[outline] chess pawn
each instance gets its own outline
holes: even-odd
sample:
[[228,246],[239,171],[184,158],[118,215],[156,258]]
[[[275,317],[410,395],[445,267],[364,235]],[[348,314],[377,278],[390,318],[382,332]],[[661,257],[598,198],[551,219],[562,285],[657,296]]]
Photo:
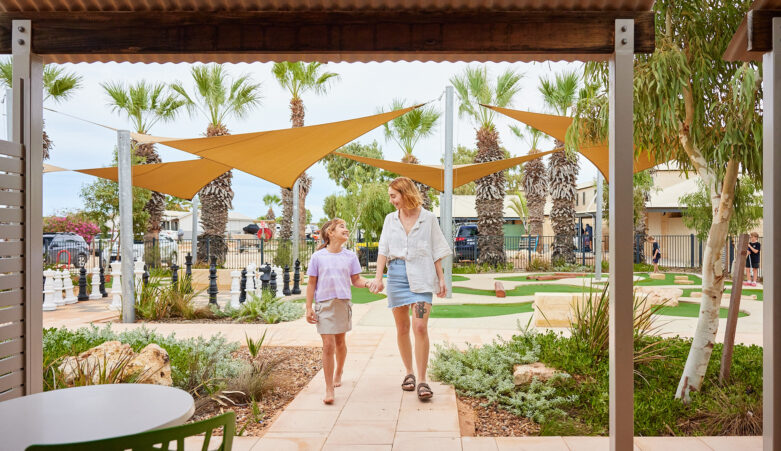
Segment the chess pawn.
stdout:
[[144,262],[139,259],[134,262],[134,271],[133,269],[134,277],[134,283],[137,290],[140,290],[144,272]]
[[62,271],[64,283],[65,298],[64,300],[65,304],[73,304],[77,302],[77,298],[74,292],[74,286],[72,281],[70,272],[66,270]]
[[89,300],[97,300],[102,298],[100,291],[100,269],[97,265],[92,268],[91,285],[91,292],[89,296]]
[[240,278],[241,274],[239,270],[231,271],[231,293],[230,304],[231,308],[236,309],[240,308],[240,304],[239,299],[241,293],[240,288]]

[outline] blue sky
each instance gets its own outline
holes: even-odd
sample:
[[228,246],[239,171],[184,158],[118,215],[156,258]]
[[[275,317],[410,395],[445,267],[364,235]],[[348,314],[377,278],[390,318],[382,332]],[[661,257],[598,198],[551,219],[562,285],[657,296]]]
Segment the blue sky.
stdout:
[[[444,97],[437,101],[452,75],[462,72],[467,63],[384,62],[380,63],[340,63],[327,65],[327,70],[340,74],[341,78],[326,96],[308,94],[303,97],[306,108],[306,126],[374,114],[380,107],[387,107],[395,97],[418,102],[431,101],[440,111],[444,111]],[[112,113],[100,83],[108,81],[131,83],[143,79],[156,82],[182,81],[189,87],[191,64],[163,64],[95,63],[64,66],[83,77],[83,87],[69,101],[45,106],[91,121],[117,128],[126,128],[131,125],[126,118]],[[49,111],[44,111],[47,132],[55,144],[49,164],[71,169],[109,166],[116,141],[116,132]],[[248,64],[226,65],[229,75],[250,74],[253,79],[262,83],[262,104],[243,120],[229,119],[227,125],[232,134],[290,127],[289,96],[271,76],[271,63]],[[521,91],[514,102],[514,108],[540,112],[546,111],[538,91],[539,77],[567,69],[577,68],[577,63],[487,63],[492,77],[511,65],[524,74]],[[44,178],[43,209],[45,215],[82,208],[79,192],[82,186],[93,181],[93,177],[71,172],[45,174]],[[233,188],[235,192],[234,210],[254,218],[266,212],[261,200],[266,193],[280,193],[277,186],[239,171],[234,171]],[[206,127],[206,118],[182,115],[175,122],[158,124],[150,131],[155,135],[187,138],[202,136]],[[322,205],[324,197],[339,190],[328,177],[324,166],[318,163],[308,171],[313,178],[313,188],[306,203],[316,220],[323,216]],[[444,126],[440,122],[433,136],[420,142],[415,152],[422,163],[437,164],[444,150]],[[499,116],[497,120],[501,143],[514,155],[523,155],[529,150],[526,143],[512,136],[507,126],[515,121]],[[398,161],[403,153],[393,142],[385,142],[381,127],[358,138],[358,142],[378,141],[386,159]],[[473,146],[475,141],[474,127],[468,118],[455,119],[455,145]],[[162,146],[157,146],[163,162],[192,159],[193,155]],[[591,180],[597,175],[593,165],[581,158],[580,182]],[[551,148],[551,142],[544,142],[541,148]]]

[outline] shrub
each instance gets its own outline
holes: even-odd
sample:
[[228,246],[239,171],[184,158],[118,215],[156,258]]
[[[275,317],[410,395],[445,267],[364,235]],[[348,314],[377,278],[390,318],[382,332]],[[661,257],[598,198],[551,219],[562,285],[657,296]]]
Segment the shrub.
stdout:
[[100,329],[94,325],[76,330],[48,328],[43,331],[44,385],[47,390],[56,388],[52,367],[58,366],[61,358],[78,354],[107,341],[116,340],[128,344],[137,352],[150,343],[156,343],[169,353],[173,385],[197,396],[216,391],[225,385],[226,381],[249,369],[246,363],[231,356],[240,346],[235,343],[230,343],[220,334],[206,339],[202,337],[186,339],[176,339],[173,333],[166,337],[143,327],[119,333],[112,331],[109,324]]
[[439,380],[454,386],[460,394],[488,399],[485,406],[492,405],[509,411],[515,414],[531,418],[538,422],[543,422],[550,418],[564,415],[563,407],[577,399],[576,395],[558,396],[556,392],[557,381],[570,377],[564,373],[546,382],[535,380],[529,385],[516,387],[513,381],[513,364],[530,363],[539,361],[539,347],[533,340],[525,345],[510,342],[498,341],[479,347],[470,346],[463,352],[451,345],[437,345],[431,365],[431,374]]
[[496,265],[491,265],[486,263],[480,264],[476,264],[472,263],[453,267],[453,274],[470,274],[485,273],[508,272],[512,272],[514,268],[512,263],[509,262]]
[[222,315],[229,316],[240,322],[253,322],[262,321],[268,324],[272,324],[283,322],[293,321],[303,316],[304,312],[304,307],[298,303],[284,301],[279,297],[275,297],[268,291],[263,291],[260,297],[253,293],[248,293],[249,299],[245,302],[237,309],[227,309]]
[[190,290],[189,278],[176,285],[162,285],[160,277],[151,278],[147,285],[142,285],[136,293],[135,309],[137,318],[144,320],[157,320],[171,318],[196,319],[201,318],[213,318],[215,314],[207,307],[196,307],[194,298],[201,293]]
[[527,266],[527,271],[542,272],[550,271],[551,267],[550,263],[543,259],[537,257],[533,257]]

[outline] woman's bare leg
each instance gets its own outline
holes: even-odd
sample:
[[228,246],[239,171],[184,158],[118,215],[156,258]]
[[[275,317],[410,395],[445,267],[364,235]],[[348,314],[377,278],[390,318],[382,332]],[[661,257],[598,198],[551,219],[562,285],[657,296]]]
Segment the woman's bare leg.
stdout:
[[416,305],[413,311],[412,322],[413,332],[415,336],[415,359],[418,372],[418,382],[426,382],[429,353],[430,345],[427,325],[431,309],[431,305],[427,303],[422,303],[425,310],[422,319],[418,315]]
[[414,374],[412,362],[412,346],[410,338],[410,328],[409,305],[398,307],[392,309],[396,326],[397,334],[397,343],[400,355],[407,374]]

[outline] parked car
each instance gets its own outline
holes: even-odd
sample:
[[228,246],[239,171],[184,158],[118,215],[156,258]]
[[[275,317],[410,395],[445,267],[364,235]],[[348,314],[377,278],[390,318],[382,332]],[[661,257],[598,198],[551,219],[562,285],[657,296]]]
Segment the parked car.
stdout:
[[[160,235],[159,239],[155,240],[154,244],[150,241],[134,241],[133,248],[133,259],[144,259],[147,252],[152,252],[153,246],[159,248],[159,262],[170,265],[177,262],[178,254],[178,242],[166,235]],[[119,244],[118,240],[114,242],[109,253],[107,248],[109,245],[107,241],[104,241],[103,248],[103,257],[104,262],[109,263],[117,260]]]
[[476,224],[463,224],[458,226],[454,245],[456,261],[466,260],[473,261],[477,260],[479,253],[477,238],[478,234],[478,229]]
[[66,233],[44,233],[43,238],[44,260],[46,264],[53,264],[70,263],[79,267],[85,265],[87,261],[89,253],[89,247],[83,237],[74,233],[64,232]]

